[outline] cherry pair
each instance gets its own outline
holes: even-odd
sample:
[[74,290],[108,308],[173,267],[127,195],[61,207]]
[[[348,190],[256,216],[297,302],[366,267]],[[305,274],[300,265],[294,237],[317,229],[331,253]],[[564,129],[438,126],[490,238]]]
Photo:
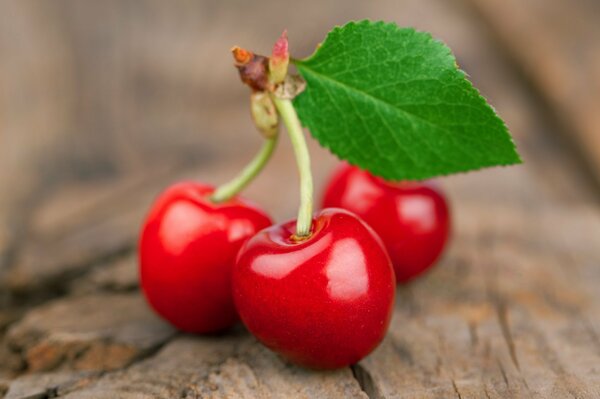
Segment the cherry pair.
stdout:
[[[177,184],[166,190],[153,205],[143,228],[140,246],[141,284],[147,299],[156,312],[181,330],[196,333],[221,331],[235,323],[239,315],[249,330],[267,346],[299,364],[319,368],[336,368],[355,363],[372,351],[384,337],[392,312],[395,290],[394,271],[390,263],[391,256],[398,281],[406,281],[427,269],[441,252],[448,234],[448,212],[443,196],[431,186],[419,184],[392,185],[356,168],[344,164],[334,176],[326,191],[323,205],[349,209],[356,214],[340,209],[325,209],[315,216],[308,237],[295,236],[295,221],[269,227],[272,223],[268,215],[257,207],[238,198],[219,203],[211,202],[212,187],[192,182]],[[387,247],[386,251],[377,235],[363,220],[375,229]]]

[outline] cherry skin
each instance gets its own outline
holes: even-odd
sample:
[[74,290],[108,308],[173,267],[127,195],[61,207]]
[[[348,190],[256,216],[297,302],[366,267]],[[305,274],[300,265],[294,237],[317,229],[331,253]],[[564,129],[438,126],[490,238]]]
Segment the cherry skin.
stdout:
[[394,266],[397,282],[402,283],[409,281],[429,269],[436,261],[443,251],[449,235],[450,223],[449,209],[443,193],[430,182],[421,183],[411,182],[396,183],[388,182],[356,167],[344,163],[335,172],[326,189],[323,201],[323,207],[338,207],[350,210],[367,222],[379,235],[384,242]]
[[234,300],[240,316],[249,331],[268,347],[298,364],[313,368],[332,369],[356,363],[372,351],[385,336],[393,309],[395,293],[395,279],[391,263],[382,243],[370,227],[350,212],[340,209],[325,209],[314,218],[311,236],[305,239],[295,239],[295,221],[273,226],[261,231],[247,241],[239,252],[232,279]]
[[261,229],[272,224],[271,219],[263,211],[239,198],[216,204],[208,200],[208,196],[214,191],[213,187],[195,182],[183,182],[174,185],[165,190],[152,205],[142,229],[139,250],[141,286],[148,302],[159,315],[181,330],[193,333],[211,333],[230,327],[238,320],[231,293],[231,271],[238,251],[244,241]]

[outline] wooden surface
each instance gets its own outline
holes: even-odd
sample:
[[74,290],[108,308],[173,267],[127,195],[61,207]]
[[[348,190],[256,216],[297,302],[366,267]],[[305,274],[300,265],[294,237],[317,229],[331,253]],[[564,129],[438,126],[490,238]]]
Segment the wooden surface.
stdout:
[[[594,109],[576,107],[584,70],[596,84],[598,41],[581,39],[581,32],[566,27],[594,25],[599,6],[591,0],[569,1],[559,41],[556,18],[540,17],[539,8],[547,4],[549,13],[566,7],[559,2],[529,2],[527,6],[480,0],[298,2],[290,6],[276,2],[212,1],[38,1],[0,2],[0,398],[333,398],[600,398],[600,209],[594,165],[599,159]],[[454,235],[449,249],[436,269],[411,285],[399,289],[394,317],[387,339],[372,355],[353,367],[332,372],[314,372],[290,365],[257,343],[241,326],[222,336],[196,337],[179,334],[151,313],[138,292],[135,243],[142,216],[155,195],[170,182],[188,177],[218,183],[232,176],[261,144],[250,125],[246,90],[238,82],[227,50],[235,43],[265,51],[285,26],[289,29],[293,54],[306,56],[332,25],[364,17],[385,19],[431,31],[453,48],[460,64],[508,123],[526,163],[519,167],[494,169],[442,179],[453,209]],[[289,144],[284,139],[272,163],[245,195],[269,209],[278,220],[294,217],[297,200],[296,173]],[[337,160],[310,141],[315,177],[319,188]],[[572,46],[594,58],[572,62]],[[599,104],[590,94],[585,104]]]

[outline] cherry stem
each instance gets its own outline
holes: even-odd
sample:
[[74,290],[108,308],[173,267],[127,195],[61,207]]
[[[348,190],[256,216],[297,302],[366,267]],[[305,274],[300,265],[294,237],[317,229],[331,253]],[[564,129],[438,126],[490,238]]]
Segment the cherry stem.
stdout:
[[273,152],[277,142],[278,134],[273,136],[275,137],[265,139],[265,141],[262,147],[249,164],[234,178],[228,182],[218,187],[209,198],[212,202],[217,203],[224,202],[230,199],[241,191],[257,176],[267,163]]
[[286,127],[294,149],[300,178],[300,203],[297,220],[296,231],[295,236],[299,238],[310,236],[311,232],[313,200],[313,184],[310,163],[310,158],[306,142],[301,125],[291,100],[279,98],[272,94],[273,101]]

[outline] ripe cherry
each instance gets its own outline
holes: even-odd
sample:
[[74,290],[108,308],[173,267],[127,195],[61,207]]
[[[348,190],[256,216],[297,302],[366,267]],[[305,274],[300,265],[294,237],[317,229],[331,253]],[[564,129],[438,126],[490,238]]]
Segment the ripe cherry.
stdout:
[[152,206],[142,229],[139,252],[141,284],[147,300],[157,313],[181,330],[194,333],[207,333],[222,330],[234,324],[238,319],[231,294],[231,270],[238,251],[244,241],[261,229],[272,224],[269,217],[255,206],[235,197],[223,203],[213,203],[207,198],[215,190],[207,185],[191,182],[183,182],[174,185],[163,192]]
[[296,363],[310,367],[327,369],[346,366],[357,362],[371,352],[384,337],[392,314],[395,292],[394,272],[388,256],[380,240],[366,224],[350,212],[340,209],[324,209],[313,220],[311,236],[304,238],[295,237],[295,221],[273,226],[261,231],[247,241],[240,251],[233,273],[233,295],[240,317],[247,327],[262,343]]
[[326,189],[323,201],[323,207],[340,207],[354,212],[371,226],[379,235],[385,244],[393,264],[398,282],[406,282],[419,275],[432,266],[442,253],[449,235],[450,219],[448,205],[442,192],[430,183],[413,183],[409,182],[397,183],[388,182],[356,167],[344,163],[334,174]]

